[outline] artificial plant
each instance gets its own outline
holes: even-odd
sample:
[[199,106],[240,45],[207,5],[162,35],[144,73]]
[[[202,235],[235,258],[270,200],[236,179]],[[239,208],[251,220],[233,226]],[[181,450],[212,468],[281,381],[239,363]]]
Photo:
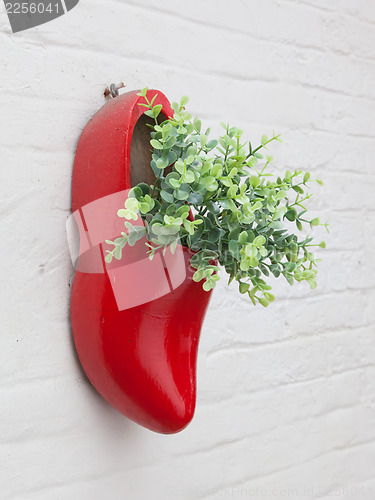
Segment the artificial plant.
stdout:
[[[243,142],[241,129],[221,123],[224,133],[216,139],[209,139],[210,129],[203,131],[200,118],[194,118],[185,108],[189,98],[183,96],[180,103],[172,103],[173,116],[160,122],[161,105],[154,105],[156,95],[149,101],[146,87],[139,94],[144,100],[138,104],[145,107],[145,115],[152,118],[150,146],[152,150],[151,167],[156,175],[154,185],[141,183],[131,188],[123,209],[119,209],[117,216],[125,218],[126,231],[113,241],[105,241],[114,246],[113,250],[107,250],[106,261],[111,262],[113,258],[120,259],[125,246],[134,244],[146,235],[151,260],[157,250],[169,248],[174,252],[178,242],[194,251],[190,262],[195,271],[193,277],[194,281],[203,281],[203,290],[210,291],[219,279],[219,264],[229,276],[229,282],[237,280],[241,294],[247,293],[252,302],[267,306],[275,299],[266,280],[267,276],[284,277],[291,286],[296,281],[307,281],[312,289],[316,287],[317,259],[311,251],[312,247],[325,247],[325,242],[315,243],[310,236],[299,238],[294,230],[302,231],[305,225],[311,227],[322,225],[318,218],[309,218],[305,203],[312,195],[307,190],[311,182],[323,183],[318,179],[312,179],[309,172],[287,170],[283,176],[276,176],[268,171],[273,157],[260,154],[273,141],[282,142],[279,135],[262,136],[260,145],[254,148],[250,141]],[[129,221],[143,219],[144,226],[134,225]]]

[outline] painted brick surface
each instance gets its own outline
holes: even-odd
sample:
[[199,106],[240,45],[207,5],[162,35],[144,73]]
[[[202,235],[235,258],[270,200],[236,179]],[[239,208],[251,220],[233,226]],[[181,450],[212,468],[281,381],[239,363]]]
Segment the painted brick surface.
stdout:
[[[375,6],[370,0],[273,0],[193,1],[109,0],[82,1],[68,15],[32,30],[12,35],[2,3],[0,7],[1,219],[2,256],[0,381],[1,499],[8,500],[144,500],[179,500],[231,498],[375,499],[375,239],[374,234],[375,212]],[[95,110],[102,106],[105,86],[123,79],[130,90],[148,85],[162,90],[172,101],[187,93],[191,97],[190,110],[216,131],[219,120],[231,120],[256,142],[263,133],[282,132],[285,144],[273,146],[274,169],[305,168],[325,181],[311,202],[319,215],[331,220],[330,236],[318,229],[318,236],[327,239],[317,291],[275,282],[277,301],[268,309],[253,306],[223,281],[217,287],[203,328],[198,363],[198,397],[196,415],[191,425],[179,435],[160,436],[136,426],[111,409],[90,386],[77,360],[69,326],[69,299],[72,270],[66,242],[65,221],[70,212],[71,175],[75,148],[81,130]]]

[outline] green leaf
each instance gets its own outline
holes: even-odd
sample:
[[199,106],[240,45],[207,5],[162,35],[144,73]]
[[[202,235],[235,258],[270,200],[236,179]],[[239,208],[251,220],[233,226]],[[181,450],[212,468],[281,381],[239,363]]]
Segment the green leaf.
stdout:
[[220,211],[220,207],[215,203],[211,202],[207,202],[206,205],[209,211],[213,213],[214,214],[218,214]]
[[[171,149],[176,143],[176,138],[174,137],[170,137],[165,141],[164,145],[164,149]],[[177,154],[176,157],[177,159]]]
[[286,212],[285,217],[286,218],[290,221],[292,221],[296,220],[297,214],[297,210],[295,208],[291,208]]
[[197,282],[201,281],[204,277],[204,273],[203,270],[197,270],[193,275],[193,281]]
[[256,175],[252,175],[250,178],[250,185],[254,188],[258,187],[260,183],[260,180],[258,176]]
[[292,275],[288,274],[284,274],[284,276],[288,282],[291,286],[294,284],[294,279]]
[[233,200],[227,199],[219,199],[218,202],[222,208],[227,209],[229,209],[233,211],[237,210],[237,208]]
[[186,200],[189,196],[189,192],[184,190],[185,189],[179,189],[175,190],[174,193],[175,198],[179,200]]
[[191,192],[188,197],[187,201],[193,205],[199,205],[203,203],[204,197],[199,193]]
[[241,294],[242,294],[246,293],[249,289],[250,286],[249,283],[240,282],[239,285],[239,290]]
[[259,235],[254,239],[253,244],[258,247],[262,246],[266,243],[266,239],[263,235]]
[[216,227],[213,227],[209,236],[209,242],[214,243],[216,243],[220,236],[220,229]]
[[215,178],[212,176],[206,176],[208,177],[204,177],[201,182],[206,186],[208,186],[214,183],[215,182]]
[[148,195],[150,192],[150,186],[148,184],[144,183],[141,183],[136,186],[141,189],[142,193],[143,196]]
[[168,180],[169,183],[173,188],[178,189],[180,186],[180,182],[176,179],[172,178]]
[[258,259],[255,257],[250,257],[249,262],[251,267],[257,267],[259,263]]
[[158,105],[157,105],[152,108],[153,116],[155,118],[157,118],[160,113],[162,109],[162,105],[160,104]]
[[184,228],[185,228],[190,235],[193,235],[194,233],[194,226],[192,222],[188,220],[184,220],[183,223]]
[[246,231],[242,231],[239,235],[238,238],[238,242],[241,244],[245,244],[247,243],[247,239],[248,235]]
[[132,232],[129,233],[128,238],[128,243],[130,246],[134,246],[137,241],[137,233],[132,231]]
[[247,241],[251,243],[254,241],[255,236],[253,231],[252,230],[248,230],[246,231],[248,236],[247,239]]
[[237,258],[239,250],[239,245],[238,241],[234,240],[231,240],[228,245],[229,250],[232,255],[236,258]]
[[303,181],[305,183],[309,180],[310,176],[310,174],[311,173],[307,172],[304,174]]
[[[218,142],[217,140],[211,140],[206,144],[206,148],[209,150],[211,150],[217,146]],[[206,134],[207,136],[207,133]]]
[[157,168],[162,169],[166,168],[168,165],[168,161],[167,157],[160,157],[156,162],[156,164]]
[[114,253],[114,257],[118,260],[120,260],[122,256],[122,251],[121,247],[117,246],[116,248],[115,246]]
[[132,188],[129,193],[129,198],[134,198],[139,199],[143,194],[142,189],[138,186],[136,186]]
[[214,287],[214,285],[211,281],[207,280],[203,283],[203,286],[202,286],[204,290],[208,292],[209,291]]
[[190,210],[189,206],[185,205],[182,205],[176,212],[176,217],[186,218],[188,215],[190,211]]
[[222,174],[222,167],[221,163],[215,163],[213,167],[211,168],[210,172],[211,176],[216,178],[221,176]]
[[177,218],[179,215],[178,213],[177,215],[177,205],[173,203],[174,204],[169,205],[166,210],[166,215],[169,216],[174,216],[174,214]]
[[151,106],[153,106],[154,102],[158,95],[157,92],[151,100],[150,103]]
[[305,193],[304,192],[303,188],[299,187],[301,186],[295,185],[293,187],[292,185],[293,191],[294,189],[297,193],[301,194]]
[[150,209],[150,208],[149,204],[145,202],[141,202],[139,208],[141,213],[144,214],[148,213]]
[[200,133],[201,129],[201,120],[199,118],[195,118],[193,122],[194,127],[197,132]]
[[280,276],[281,272],[277,264],[273,264],[270,266],[270,270],[272,273],[276,278]]
[[176,240],[171,243],[170,248],[172,255],[176,254],[175,253],[178,242],[177,238]]
[[204,134],[200,134],[200,142],[202,147],[204,147],[207,143],[207,136]]
[[163,146],[158,140],[152,139],[151,138],[150,143],[153,147],[155,149],[163,149]]
[[241,227],[237,227],[235,228],[229,232],[228,239],[231,240],[236,240],[237,242],[240,233],[241,233],[242,230]]
[[264,297],[261,297],[258,299],[260,304],[265,307],[268,307],[270,302]]
[[177,160],[174,166],[174,167],[178,173],[182,175],[184,173],[185,169],[185,165],[183,160],[179,159],[180,160]]
[[165,202],[169,203],[173,203],[174,199],[173,195],[170,193],[164,190],[163,189],[160,193],[161,197]]
[[191,170],[187,170],[183,176],[183,182],[186,183],[190,184],[194,182],[195,181],[195,177],[194,172],[190,169]]
[[317,286],[317,285],[316,281],[312,279],[308,279],[307,281],[309,284],[311,289],[315,289]]
[[128,210],[124,209],[119,209],[117,213],[118,217],[125,217],[123,218],[127,217],[128,213],[129,213]]
[[[212,263],[215,258],[221,261],[231,280],[235,279],[239,283],[240,293],[247,294],[254,305],[258,302],[266,307],[274,300],[270,286],[262,278],[283,276],[291,285],[296,281],[307,281],[312,289],[316,286],[316,270],[312,269],[318,261],[307,247],[325,247],[325,242],[309,244],[313,238],[305,237],[300,239],[290,231],[288,221],[296,223],[298,229],[302,231],[302,223],[307,222],[303,202],[311,195],[298,196],[305,193],[306,185],[310,180],[310,173],[297,170],[286,172],[285,178],[264,171],[272,157],[267,155],[262,168],[256,167],[257,161],[263,159],[258,149],[253,150],[250,142],[239,143],[242,131],[237,128],[225,125],[220,141],[208,139],[209,129],[203,133],[201,119],[192,117],[184,108],[188,100],[184,96],[179,104],[171,104],[175,116],[151,127],[150,148],[153,148],[150,165],[157,179],[152,187],[145,183],[132,188],[124,207],[118,212],[126,221],[142,219],[146,227],[134,226],[129,222],[124,222],[129,231],[113,241],[107,240],[107,245],[113,245],[113,250],[105,255],[106,262],[121,257],[121,253],[126,244],[133,245],[147,232],[150,258],[160,248],[164,253],[168,246],[175,252],[180,237],[181,244],[194,250],[200,256],[196,264],[192,256],[190,264],[196,269],[194,280],[201,281],[205,291],[211,290],[219,278]],[[147,115],[156,119],[163,112],[160,104],[154,106],[156,95],[150,102],[145,99],[141,99]],[[280,140],[274,133],[270,140],[265,134],[261,139],[261,146],[266,147],[271,140]],[[320,224],[318,218],[307,217],[312,227]],[[189,216],[191,206],[195,215],[194,222]],[[289,201],[294,191],[295,202]],[[141,92],[146,97],[147,88]]]

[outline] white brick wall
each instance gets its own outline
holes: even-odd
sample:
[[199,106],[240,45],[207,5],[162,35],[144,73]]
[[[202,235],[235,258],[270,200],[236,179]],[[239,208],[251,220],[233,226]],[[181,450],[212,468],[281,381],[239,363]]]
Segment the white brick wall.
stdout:
[[[375,240],[374,233],[375,199],[375,4],[370,0],[262,0],[153,1],[149,0],[82,1],[68,15],[36,29],[12,35],[2,2],[0,6],[1,218],[2,255],[0,381],[1,499],[76,500],[179,500],[231,498],[375,499]],[[254,141],[273,130],[283,133],[285,144],[274,146],[275,169],[305,167],[326,181],[311,203],[332,225],[317,291],[276,283],[278,300],[268,309],[255,308],[222,282],[216,290],[202,332],[198,368],[198,398],[196,416],[188,428],[177,436],[159,436],[131,423],[106,404],[89,385],[75,355],[69,324],[69,284],[72,273],[65,236],[65,220],[69,213],[72,164],[77,138],[89,118],[103,103],[102,92],[107,84],[124,79],[130,90],[148,85],[163,90],[172,101],[187,93],[191,98],[190,109],[215,127],[222,118],[242,127]]]

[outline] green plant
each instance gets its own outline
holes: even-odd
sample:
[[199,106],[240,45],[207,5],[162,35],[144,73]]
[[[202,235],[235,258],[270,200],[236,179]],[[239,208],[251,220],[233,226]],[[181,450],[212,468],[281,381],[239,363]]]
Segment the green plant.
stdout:
[[[191,265],[196,270],[193,276],[194,281],[203,281],[203,288],[207,291],[214,287],[218,278],[219,263],[229,275],[229,281],[238,280],[240,293],[247,293],[254,305],[257,301],[267,307],[274,299],[264,278],[272,275],[276,277],[283,276],[291,285],[296,281],[307,281],[312,289],[316,287],[316,259],[309,249],[314,246],[325,247],[324,241],[316,245],[308,235],[300,240],[292,231],[293,224],[301,231],[304,225],[315,226],[322,225],[318,218],[308,219],[305,203],[312,195],[307,191],[308,184],[314,181],[323,184],[317,179],[313,180],[308,172],[287,170],[284,176],[275,178],[267,171],[273,157],[266,156],[265,161],[260,151],[274,141],[282,142],[278,135],[262,136],[260,145],[254,149],[250,142],[241,142],[242,133],[240,129],[222,123],[225,132],[217,139],[209,140],[210,129],[203,132],[200,118],[193,118],[185,109],[188,99],[184,96],[179,104],[173,103],[174,116],[158,124],[161,105],[154,105],[155,97],[149,101],[146,88],[139,93],[144,99],[145,114],[155,120],[151,133],[152,160],[151,165],[157,179],[152,186],[142,183],[132,188],[123,208],[118,211],[118,216],[124,217],[128,231],[113,241],[106,240],[115,248],[107,252],[106,261],[111,262],[112,258],[120,259],[125,245],[133,245],[146,234],[150,258],[160,249],[166,250],[169,244],[173,253],[178,241],[196,252],[191,259]],[[145,227],[133,226],[129,221],[137,219],[140,212]],[[190,208],[194,214],[194,220],[189,219]]]

